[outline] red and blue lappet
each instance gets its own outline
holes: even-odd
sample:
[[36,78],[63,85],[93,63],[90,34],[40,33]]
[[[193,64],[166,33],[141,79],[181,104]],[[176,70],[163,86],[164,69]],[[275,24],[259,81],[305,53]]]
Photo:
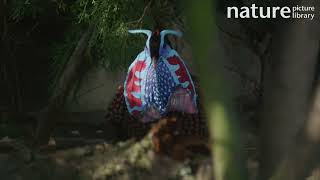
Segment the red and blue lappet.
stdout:
[[124,96],[129,113],[144,122],[150,122],[158,119],[164,116],[171,111],[177,111],[192,114],[197,113],[197,96],[192,78],[184,62],[176,51],[172,49],[165,37],[167,35],[173,35],[181,37],[183,33],[172,30],[157,30],[153,32],[149,30],[140,30],[130,30],[129,33],[142,33],[148,36],[145,48],[136,58],[129,68],[127,76],[124,85]]

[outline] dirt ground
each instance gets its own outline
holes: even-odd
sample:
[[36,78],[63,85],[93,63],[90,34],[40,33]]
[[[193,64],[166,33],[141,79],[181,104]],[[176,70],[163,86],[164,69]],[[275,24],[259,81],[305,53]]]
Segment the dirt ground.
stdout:
[[[101,125],[76,125],[72,124],[68,125],[64,124],[57,127],[50,141],[50,146],[39,149],[32,148],[31,143],[30,132],[27,125],[22,125],[18,128],[17,124],[3,123],[1,128],[11,132],[6,134],[1,134],[0,147],[0,169],[1,179],[10,180],[31,179],[29,180],[45,179],[52,180],[57,179],[64,180],[81,179],[86,180],[93,179],[97,180],[104,179],[183,179],[189,180],[198,179],[204,180],[212,178],[212,171],[211,156],[198,154],[181,161],[174,160],[164,155],[160,155],[154,152],[153,145],[150,134],[140,140],[130,139],[123,141],[116,141],[111,128],[110,131],[102,130]],[[257,141],[257,137],[251,133],[246,133],[245,137],[246,145],[246,150],[248,158],[247,162],[250,174],[250,179],[255,179],[258,166],[257,160],[258,152],[256,147]],[[15,132],[9,130],[13,128]]]

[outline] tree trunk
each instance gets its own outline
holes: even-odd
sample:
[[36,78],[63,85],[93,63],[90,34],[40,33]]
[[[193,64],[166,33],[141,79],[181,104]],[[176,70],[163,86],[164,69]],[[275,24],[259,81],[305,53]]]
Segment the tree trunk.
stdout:
[[51,133],[55,125],[57,119],[61,117],[61,114],[64,109],[66,103],[67,97],[68,97],[77,78],[82,75],[87,68],[85,60],[84,55],[88,47],[89,42],[91,35],[93,31],[92,25],[82,36],[79,41],[66,67],[59,80],[55,91],[49,102],[47,109],[47,117],[44,119],[40,119],[36,134],[36,145],[46,145],[48,142]]
[[[298,132],[304,124],[308,116],[308,111],[310,104],[310,100],[315,73],[316,66],[319,47],[319,24],[316,19],[312,21],[306,20],[294,20],[296,21],[282,20],[287,22],[279,22],[276,26],[271,45],[271,65],[267,74],[265,88],[263,98],[263,109],[261,113],[261,124],[262,148],[261,174],[262,179],[268,179],[272,176],[273,172],[284,156],[292,148]],[[320,8],[318,1],[309,0],[311,1],[303,1],[303,6],[313,6],[317,3],[315,9]],[[319,17],[316,13],[315,17]]]

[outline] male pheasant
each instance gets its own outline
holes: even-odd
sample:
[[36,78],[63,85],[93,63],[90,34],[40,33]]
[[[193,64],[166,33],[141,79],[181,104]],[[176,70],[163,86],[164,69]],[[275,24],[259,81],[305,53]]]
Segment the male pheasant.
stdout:
[[[171,48],[169,41],[165,38],[166,34],[171,34],[181,36],[179,32],[171,30],[163,30],[157,29],[153,32],[146,30],[134,30],[129,32],[134,33],[143,33],[147,34],[148,38],[145,49],[138,55],[136,59],[129,68],[127,77],[124,86],[120,86],[117,91],[116,95],[108,109],[106,117],[108,121],[118,128],[119,136],[123,139],[132,137],[141,138],[151,130],[156,151],[167,154],[170,152],[176,153],[174,149],[182,150],[186,146],[190,146],[198,144],[205,144],[208,133],[205,120],[199,98],[199,86],[197,80],[189,72],[185,64],[176,51]],[[173,148],[173,152],[169,150]],[[181,159],[179,156],[175,158]]]

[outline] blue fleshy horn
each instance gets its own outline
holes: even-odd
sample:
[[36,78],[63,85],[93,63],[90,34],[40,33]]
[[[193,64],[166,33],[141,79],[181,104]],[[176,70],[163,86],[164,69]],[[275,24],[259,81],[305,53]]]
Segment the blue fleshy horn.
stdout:
[[141,33],[147,35],[148,39],[147,37],[146,45],[149,50],[149,43],[152,33],[152,31],[151,30],[143,29],[135,29],[133,30],[129,30],[128,32],[133,34],[137,34]]
[[164,37],[167,35],[174,35],[180,37],[182,36],[182,32],[173,30],[165,29],[166,30],[162,30],[160,33],[161,38],[160,47],[160,52],[163,47],[164,43]]
[[145,29],[137,29],[133,30],[129,30],[128,32],[134,34],[142,33],[147,35],[148,37],[152,35],[152,31]]

